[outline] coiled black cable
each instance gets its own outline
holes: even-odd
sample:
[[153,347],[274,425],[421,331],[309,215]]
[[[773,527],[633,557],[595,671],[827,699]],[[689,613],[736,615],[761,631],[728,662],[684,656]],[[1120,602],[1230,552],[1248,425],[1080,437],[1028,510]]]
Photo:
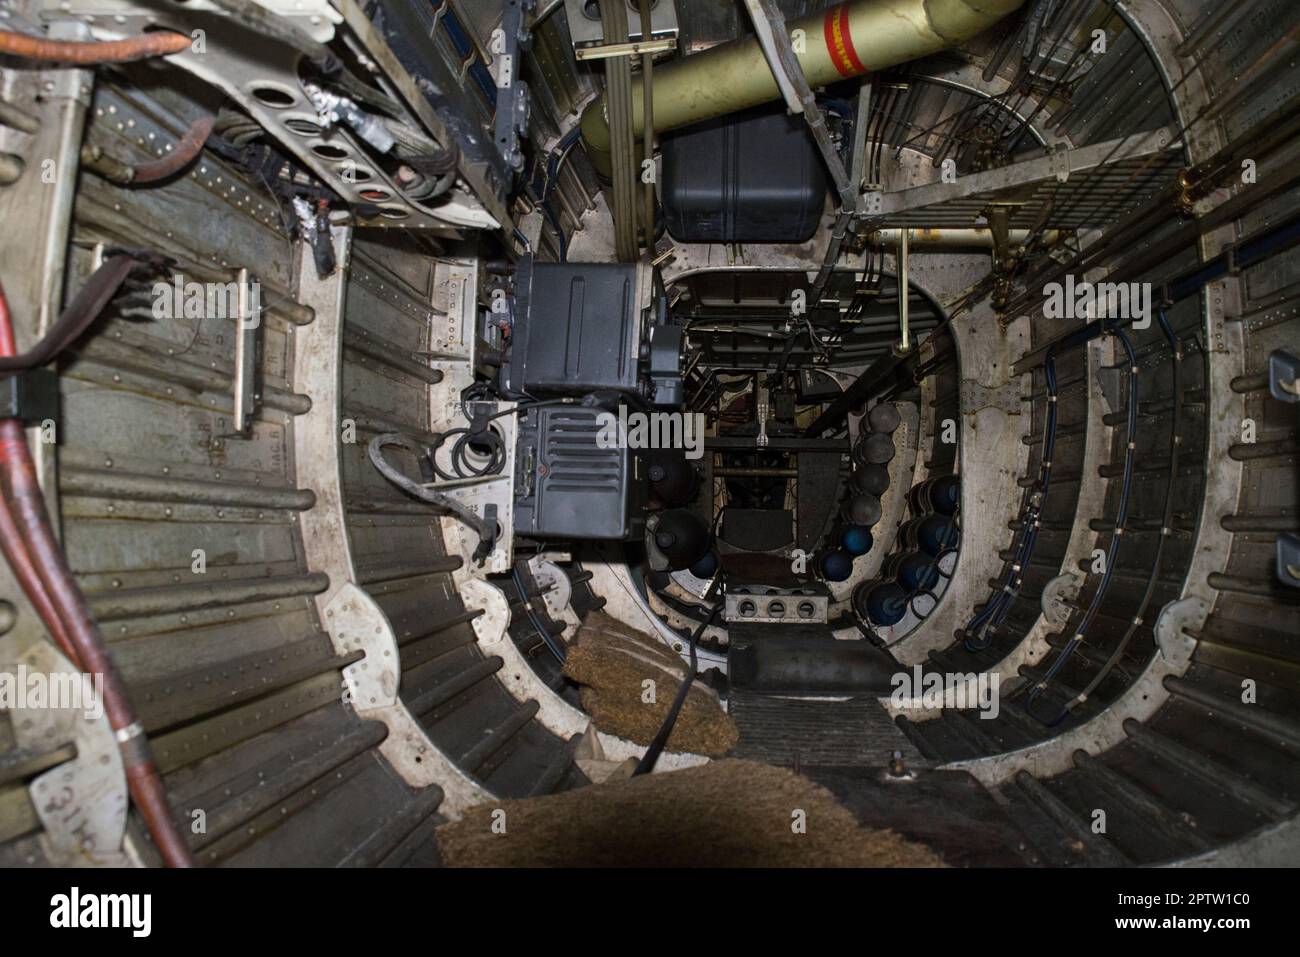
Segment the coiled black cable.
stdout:
[[468,507],[443,493],[426,488],[405,475],[387,460],[383,451],[386,446],[399,446],[418,459],[425,453],[412,439],[398,433],[384,433],[374,437],[368,445],[368,455],[371,462],[385,479],[416,499],[447,510],[477,533],[480,540],[473,557],[480,565],[485,560],[497,538],[497,529]]

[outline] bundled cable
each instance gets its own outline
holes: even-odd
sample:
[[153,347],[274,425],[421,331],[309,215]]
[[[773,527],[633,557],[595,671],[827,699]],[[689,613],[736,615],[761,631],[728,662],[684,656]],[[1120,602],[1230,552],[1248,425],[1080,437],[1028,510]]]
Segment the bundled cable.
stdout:
[[[1097,612],[1110,584],[1117,562],[1126,523],[1136,445],[1136,433],[1138,410],[1138,377],[1139,369],[1131,340],[1121,329],[1113,327],[1107,331],[1119,339],[1130,365],[1126,445],[1121,490],[1109,552],[1101,580],[1084,615],[1075,632],[1039,681],[1031,690],[1026,701],[1027,711],[1048,687],[1082,641]],[[1063,718],[1063,713],[1056,720]]]
[[1161,528],[1150,575],[1136,611],[1119,643],[1087,686],[1066,704],[1060,713],[1050,724],[1060,724],[1072,710],[1084,703],[1113,670],[1123,656],[1137,631],[1144,623],[1144,617],[1158,583],[1163,561],[1165,546],[1172,529],[1173,522],[1174,492],[1180,455],[1181,368],[1182,358],[1181,344],[1171,328],[1163,306],[1158,309],[1158,321],[1170,347],[1172,370],[1172,408],[1170,428],[1170,450],[1169,477],[1165,486]]
[[115,249],[107,251],[102,264],[85,284],[38,343],[20,355],[14,356],[11,348],[0,354],[0,377],[46,365],[81,336],[100,314],[131,274],[140,269],[156,269],[165,266],[165,259],[151,252],[142,250]]
[[1048,500],[1057,421],[1058,394],[1054,353],[1050,351],[1043,362],[1047,393],[1047,408],[1044,420],[1044,435],[1036,487],[1029,497],[1021,518],[1021,524],[1013,550],[1013,558],[1006,574],[1003,586],[979,611],[965,629],[967,635],[964,644],[968,651],[977,652],[985,649],[991,644],[993,630],[1004,621],[1023,582],[1023,574],[1033,553],[1041,525],[1041,517]]
[[[429,462],[436,477],[445,481],[451,481],[500,474],[506,462],[507,452],[502,436],[489,425],[485,424],[481,429],[474,426],[452,429],[440,434],[428,451]],[[452,471],[448,472],[438,462],[438,454],[449,441],[454,439],[447,457]],[[470,460],[471,452],[480,453],[485,461],[477,464]]]

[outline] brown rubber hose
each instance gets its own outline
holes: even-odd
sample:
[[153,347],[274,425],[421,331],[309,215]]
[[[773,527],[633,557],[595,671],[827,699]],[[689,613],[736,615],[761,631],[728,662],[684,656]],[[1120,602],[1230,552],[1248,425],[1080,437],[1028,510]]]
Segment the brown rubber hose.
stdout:
[[[0,533],[16,533],[14,540],[5,534],[5,552],[13,548],[25,554],[14,570],[34,569],[40,588],[28,593],[34,606],[55,612],[45,623],[52,635],[61,635],[73,653],[73,662],[85,672],[102,676],[104,707],[122,755],[128,789],[167,867],[192,867],[192,854],[174,819],[143,730],[124,692],[123,681],[67,564],[65,555],[52,528],[21,421],[13,418],[0,420],[0,509],[8,513],[8,521],[0,529]],[[15,343],[6,298],[0,286],[0,353],[13,354]]]
[[177,53],[189,48],[192,42],[190,36],[166,31],[150,32],[130,39],[115,41],[58,41],[0,29],[0,54],[11,55],[32,60],[90,65],[121,63]]
[[215,117],[210,114],[194,121],[172,151],[159,159],[136,165],[131,182],[135,184],[153,182],[165,179],[178,173],[192,163],[201,152],[213,128]]

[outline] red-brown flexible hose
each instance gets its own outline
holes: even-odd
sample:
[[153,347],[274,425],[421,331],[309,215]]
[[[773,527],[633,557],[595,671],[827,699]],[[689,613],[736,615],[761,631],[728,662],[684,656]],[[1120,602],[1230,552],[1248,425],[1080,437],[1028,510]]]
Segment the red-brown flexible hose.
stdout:
[[[13,571],[16,579],[49,632],[54,642],[75,667],[81,668],[79,657],[71,643],[52,603],[23,545],[20,533],[8,509],[0,506],[0,548]],[[21,432],[22,426],[17,420],[0,420],[0,435],[7,440],[12,426],[16,426]]]
[[[26,550],[20,533],[8,508],[0,507],[0,546],[20,585],[39,616],[46,625],[52,639],[76,667],[81,668],[80,660]],[[0,354],[12,355],[16,350],[6,298],[0,286]],[[0,435],[7,436],[14,428],[21,436],[22,426],[18,420],[0,420]]]
[[206,115],[194,121],[172,151],[166,155],[155,160],[136,165],[131,182],[136,184],[156,182],[174,175],[184,169],[198,157],[211,133],[215,120],[214,115]]
[[58,41],[0,29],[0,53],[40,61],[92,65],[129,62],[141,59],[178,53],[190,47],[193,39],[186,35],[164,31],[149,32],[140,36],[118,41]]
[[[13,546],[20,555],[14,570],[52,635],[67,641],[75,664],[85,672],[102,675],[105,710],[122,753],[128,786],[134,801],[166,865],[174,867],[193,866],[190,850],[176,825],[141,725],[124,693],[122,680],[72,575],[52,527],[21,422],[16,419],[0,420],[0,510],[7,515],[0,527],[7,555]],[[15,346],[6,297],[0,285],[0,353],[12,356]],[[39,587],[29,592],[22,571],[34,571]]]

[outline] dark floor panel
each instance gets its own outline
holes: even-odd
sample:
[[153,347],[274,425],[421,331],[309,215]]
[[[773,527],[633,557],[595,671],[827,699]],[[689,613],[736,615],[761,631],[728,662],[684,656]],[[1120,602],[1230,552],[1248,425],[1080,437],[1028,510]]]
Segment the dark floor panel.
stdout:
[[732,755],[780,766],[832,766],[887,767],[894,751],[900,751],[907,767],[926,767],[929,763],[893,722],[883,707],[873,698],[866,697],[835,700],[780,697],[733,690],[730,699],[730,713],[740,730],[740,741]]
[[995,798],[971,774],[959,771],[921,769],[902,779],[878,768],[807,768],[805,775],[832,791],[865,827],[890,829],[903,836],[923,843],[939,853],[950,866],[1026,866],[1043,862],[1043,856]]

